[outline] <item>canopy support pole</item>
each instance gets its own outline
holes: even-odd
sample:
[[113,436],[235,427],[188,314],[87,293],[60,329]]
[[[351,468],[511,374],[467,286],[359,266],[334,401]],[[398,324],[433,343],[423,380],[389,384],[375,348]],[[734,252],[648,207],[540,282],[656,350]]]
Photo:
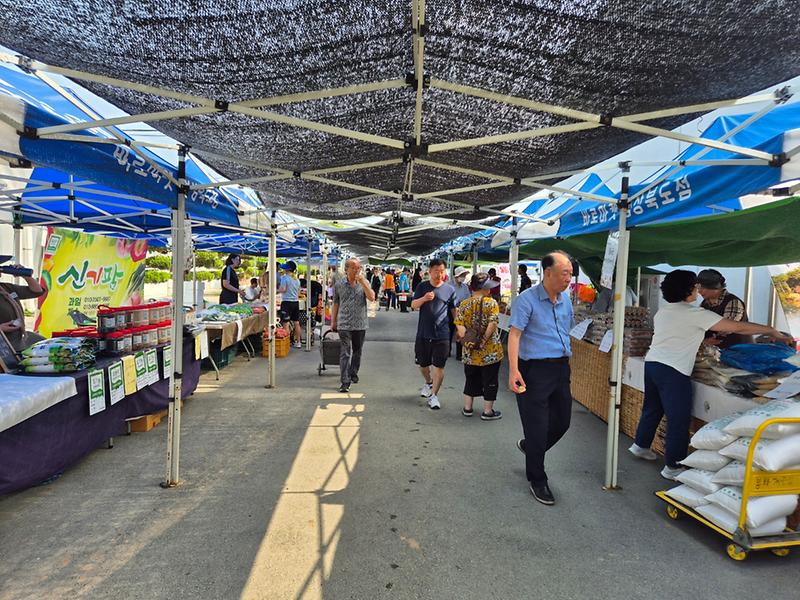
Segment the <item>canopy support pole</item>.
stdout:
[[478,253],[477,246],[473,244],[472,255],[472,275],[475,275],[478,271]]
[[614,299],[613,339],[610,381],[611,392],[609,396],[606,457],[605,490],[614,490],[619,489],[617,481],[619,434],[619,425],[622,391],[623,343],[625,318],[625,305],[629,248],[629,232],[626,227],[629,209],[628,200],[629,178],[626,174],[622,180],[621,194],[619,206],[619,239],[616,269],[616,277]]
[[269,312],[269,345],[268,360],[269,372],[267,388],[275,388],[277,383],[276,381],[275,364],[276,354],[275,339],[277,315],[276,295],[277,273],[277,226],[275,222],[275,213],[273,212],[271,219],[271,223],[268,260]]
[[[22,249],[22,225],[15,223],[13,226],[13,250],[15,263],[23,264]],[[19,277],[15,276],[13,280],[19,284]],[[14,215],[16,221],[17,212]]]
[[636,291],[636,296],[634,304],[637,307],[641,305],[641,301],[640,298],[641,294],[641,290],[642,272],[641,267],[637,267]]
[[161,487],[176,487],[180,481],[179,470],[180,450],[183,357],[184,287],[184,272],[186,264],[185,247],[186,193],[187,186],[186,173],[186,158],[187,150],[185,146],[180,146],[178,154],[178,185],[177,206],[172,212],[172,237],[173,253],[172,257],[173,309],[171,334],[172,344],[172,372],[170,380],[167,441],[168,439],[166,477]]
[[193,300],[192,305],[194,311],[197,311],[198,303],[198,285],[197,272],[196,249],[193,244],[192,259],[193,281]]
[[320,331],[320,339],[322,336],[322,330],[324,329],[328,298],[328,247],[326,239],[320,239],[320,251],[322,255],[322,261],[320,278],[323,289],[323,298],[322,321]]
[[311,292],[312,288],[311,269],[311,247],[312,241],[310,235],[307,239],[306,266],[306,340],[305,351],[310,353],[313,335],[311,301],[312,296]]
[[752,267],[747,267],[745,272],[744,291],[744,298],[743,298],[746,307],[750,307],[752,304],[752,300],[753,276],[753,272]]
[[517,222],[516,218],[512,218],[512,228],[511,235],[512,239],[509,251],[509,264],[511,283],[510,303],[512,305],[517,296],[518,282],[519,244]]

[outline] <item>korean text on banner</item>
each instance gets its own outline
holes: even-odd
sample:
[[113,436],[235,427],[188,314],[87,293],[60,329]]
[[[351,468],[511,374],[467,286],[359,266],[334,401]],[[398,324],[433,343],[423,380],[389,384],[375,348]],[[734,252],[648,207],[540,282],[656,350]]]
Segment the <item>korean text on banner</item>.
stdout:
[[50,229],[43,255],[41,280],[47,292],[38,299],[40,312],[36,324],[36,331],[49,338],[53,332],[95,324],[98,305],[120,306],[141,304],[143,300],[145,261],[148,245],[146,240],[131,241],[83,233],[67,229]]

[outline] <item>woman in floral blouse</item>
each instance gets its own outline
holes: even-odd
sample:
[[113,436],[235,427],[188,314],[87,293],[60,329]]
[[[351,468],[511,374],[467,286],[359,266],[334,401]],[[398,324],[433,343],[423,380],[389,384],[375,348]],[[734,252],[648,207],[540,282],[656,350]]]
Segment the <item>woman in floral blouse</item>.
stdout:
[[503,357],[503,349],[499,339],[498,324],[499,305],[490,295],[492,290],[500,284],[493,280],[485,273],[476,273],[470,280],[471,297],[458,304],[455,322],[459,338],[463,338],[469,330],[475,330],[479,335],[477,344],[463,343],[463,359],[465,376],[463,416],[470,418],[473,414],[473,402],[476,397],[483,397],[484,406],[481,416],[482,420],[496,420],[501,418],[501,412],[493,409],[497,394],[499,369]]

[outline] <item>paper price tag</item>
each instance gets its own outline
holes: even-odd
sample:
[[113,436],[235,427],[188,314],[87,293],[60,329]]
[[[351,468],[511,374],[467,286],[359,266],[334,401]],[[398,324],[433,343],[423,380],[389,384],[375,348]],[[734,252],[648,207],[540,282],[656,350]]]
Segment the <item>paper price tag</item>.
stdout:
[[608,330],[604,335],[601,341],[599,348],[600,351],[606,353],[610,351],[612,347],[613,343],[613,330]]
[[157,351],[154,349],[149,349],[145,351],[147,371],[147,381],[149,386],[157,382],[159,378],[158,371],[158,362]]
[[135,360],[133,356],[128,355],[122,358],[125,395],[132,395],[138,391],[137,382]]
[[93,369],[88,372],[89,409],[90,416],[105,410],[105,382],[104,371],[97,369]]
[[571,336],[581,341],[585,336],[591,323],[592,323],[592,319],[586,319],[579,323],[569,332]]
[[236,323],[237,335],[237,341],[241,341],[243,336],[243,324],[241,320],[238,320],[234,323]]
[[765,394],[766,397],[776,399],[783,399],[788,398],[800,393],[800,371],[796,371],[775,388]]
[[207,331],[203,331],[200,336],[201,344],[201,351],[200,358],[204,359],[209,357],[209,346],[208,335]]
[[110,401],[111,405],[114,405],[125,397],[124,374],[123,363],[119,361],[111,364],[108,368],[108,376],[110,396]]
[[171,345],[168,345],[163,348],[162,359],[162,370],[164,378],[169,378],[172,373],[172,349]]
[[147,380],[147,365],[145,356],[143,352],[137,352],[134,356],[137,389],[142,389],[148,385]]

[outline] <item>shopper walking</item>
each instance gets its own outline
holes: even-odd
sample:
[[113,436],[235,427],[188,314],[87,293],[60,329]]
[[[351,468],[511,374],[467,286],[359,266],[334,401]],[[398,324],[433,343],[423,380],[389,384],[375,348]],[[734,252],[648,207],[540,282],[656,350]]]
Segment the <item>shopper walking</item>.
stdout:
[[424,281],[419,284],[414,294],[411,307],[420,311],[415,344],[415,361],[419,367],[425,383],[420,391],[420,396],[427,398],[428,407],[436,411],[441,408],[438,393],[444,379],[444,371],[450,344],[449,320],[455,317],[455,289],[444,281],[446,267],[442,259],[432,259],[429,264],[430,281]]
[[694,367],[695,357],[707,331],[729,334],[750,335],[764,334],[779,342],[793,344],[793,338],[767,326],[724,318],[720,314],[693,305],[698,295],[698,286],[703,284],[692,271],[676,270],[666,275],[661,285],[662,295],[667,304],[658,309],[654,317],[654,332],[652,344],[645,358],[644,403],[634,443],[628,450],[639,459],[656,460],[657,456],[650,448],[658,426],[665,413],[667,420],[665,458],[666,464],[660,474],[667,479],[675,479],[682,470],[679,462],[687,456],[693,392],[690,377]]
[[376,299],[380,298],[380,294],[382,286],[382,279],[379,267],[372,268],[370,279],[371,288],[374,294]]
[[520,281],[518,293],[520,294],[524,291],[532,286],[532,282],[530,278],[527,273],[527,265],[521,264],[518,267],[518,273]]
[[293,329],[295,348],[302,348],[302,331],[299,320],[300,320],[299,297],[300,283],[295,274],[297,267],[296,263],[290,260],[280,267],[286,272],[281,278],[278,292],[280,293],[282,298],[280,308],[284,315],[282,319],[284,323],[291,322]]
[[464,340],[463,356],[465,380],[462,415],[470,418],[473,414],[473,405],[475,397],[483,397],[484,404],[480,419],[488,421],[501,419],[501,412],[493,409],[497,396],[499,371],[503,355],[503,350],[498,331],[499,306],[490,296],[490,292],[498,283],[490,279],[487,274],[477,273],[471,277],[470,287],[472,291],[471,297],[461,302],[457,307],[455,323],[459,338]]
[[[491,297],[499,303],[501,299],[501,286],[499,285],[491,291]],[[491,279],[501,285],[501,278],[497,275],[495,267],[488,270],[488,274]]]
[[360,262],[354,257],[345,262],[345,277],[336,283],[332,308],[331,327],[334,332],[338,332],[340,340],[340,366],[341,384],[339,392],[348,393],[351,383],[359,383],[358,374],[368,321],[367,316],[367,301],[375,301],[375,293],[366,278],[362,275]]
[[396,287],[394,274],[392,269],[387,269],[384,278],[384,292],[387,298],[387,312],[393,308],[397,308],[396,303]]
[[397,282],[398,302],[401,312],[406,313],[408,312],[409,298],[411,287],[409,279],[409,271],[405,267],[398,277]]
[[[455,305],[457,310],[462,301],[471,297],[472,293],[470,286],[465,283],[469,271],[463,267],[457,267],[454,271]],[[456,360],[462,361],[462,344],[456,338]],[[451,328],[451,334],[450,343],[452,348],[452,343],[455,336],[455,321]]]
[[509,366],[509,386],[516,395],[520,418],[525,437],[517,442],[517,447],[526,455],[526,473],[530,491],[538,502],[551,506],[555,502],[545,470],[545,453],[563,437],[570,425],[572,399],[570,389],[570,373],[569,358],[571,354],[569,332],[573,325],[573,312],[569,297],[565,292],[572,279],[572,261],[564,252],[554,252],[542,258],[543,282],[520,294],[513,305],[508,342]]

